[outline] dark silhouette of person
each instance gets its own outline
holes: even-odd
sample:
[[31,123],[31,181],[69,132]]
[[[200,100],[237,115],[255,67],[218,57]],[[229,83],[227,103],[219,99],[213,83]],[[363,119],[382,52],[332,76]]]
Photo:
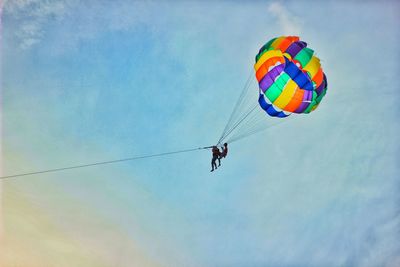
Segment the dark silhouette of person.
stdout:
[[212,158],[211,165],[212,167],[211,172],[213,172],[216,168],[217,170],[217,167],[216,160],[219,159],[221,153],[218,148],[217,146],[213,146],[212,149]]
[[222,152],[220,152],[220,154],[218,158],[219,165],[217,166],[221,166],[221,159],[226,157],[228,152],[228,144],[226,143],[224,143],[223,146],[222,148],[221,146]]

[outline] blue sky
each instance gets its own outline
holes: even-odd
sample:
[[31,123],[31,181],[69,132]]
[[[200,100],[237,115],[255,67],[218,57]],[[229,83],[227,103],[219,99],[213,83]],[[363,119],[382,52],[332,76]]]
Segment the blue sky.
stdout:
[[[291,121],[231,145],[229,156],[217,172],[209,174],[210,152],[203,151],[105,166],[10,179],[2,181],[2,225],[6,266],[53,266],[222,266],[396,266],[400,264],[399,226],[399,107],[398,74],[399,4],[394,1],[364,2],[255,1],[189,2],[67,1],[9,0],[4,3],[2,13],[2,171],[4,175],[209,145],[217,140],[229,117],[232,108],[251,70],[257,50],[272,37],[288,34],[300,35],[319,56],[328,79],[328,93],[317,110],[309,115],[292,117]],[[265,118],[266,125],[276,122],[271,118]],[[35,248],[24,254],[28,243]]]

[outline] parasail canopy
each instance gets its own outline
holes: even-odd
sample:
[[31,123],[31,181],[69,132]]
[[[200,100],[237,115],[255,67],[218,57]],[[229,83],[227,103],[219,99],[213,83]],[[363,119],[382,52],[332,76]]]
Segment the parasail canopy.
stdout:
[[[265,113],[274,118],[284,118],[293,113],[309,113],[317,108],[327,91],[327,78],[321,66],[320,59],[314,55],[314,51],[308,47],[306,42],[302,41],[296,36],[283,36],[272,39],[262,46],[255,58],[254,71],[255,69],[255,80],[252,72],[240,95],[229,119],[219,139],[218,144],[222,144],[225,141],[229,143],[247,137],[279,123],[270,124],[265,118]],[[256,91],[254,87],[259,87]],[[279,122],[284,122],[287,120],[282,120]]]
[[322,99],[325,95],[327,90],[327,80],[320,63],[320,59],[314,55],[314,51],[307,47],[307,43],[301,40],[296,36],[281,36],[270,40],[261,48],[256,56],[256,61],[254,66],[256,78],[259,86],[259,104],[264,111],[271,116],[284,118],[288,116],[292,113],[309,113],[317,108]]

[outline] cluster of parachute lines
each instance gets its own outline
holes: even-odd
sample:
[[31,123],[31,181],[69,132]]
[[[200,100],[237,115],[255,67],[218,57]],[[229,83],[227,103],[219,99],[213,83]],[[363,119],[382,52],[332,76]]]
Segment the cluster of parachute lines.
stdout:
[[[281,123],[288,121],[287,117],[293,113],[303,113],[308,114],[316,109],[327,92],[327,79],[322,69],[319,58],[314,55],[314,51],[308,47],[306,43],[296,36],[281,36],[270,40],[261,48],[256,56],[254,68],[250,74],[241,92],[230,116],[216,144],[218,146],[224,143],[232,143],[267,129]],[[129,161],[147,158],[167,156],[173,154],[184,153],[211,148],[212,146],[198,147],[155,154],[141,155],[115,160],[103,161],[45,170],[4,176],[0,176],[0,179],[5,179],[44,173],[63,171],[74,169]],[[265,118],[269,117],[281,118],[272,124]],[[254,79],[254,70],[256,79]]]
[[273,123],[269,120],[266,120],[266,114],[260,107],[257,101],[258,97],[257,83],[253,76],[253,70],[249,76],[234,106],[227,123],[224,128],[218,140],[217,145],[221,145],[224,143],[232,143],[250,136],[287,121],[288,120],[280,120]]

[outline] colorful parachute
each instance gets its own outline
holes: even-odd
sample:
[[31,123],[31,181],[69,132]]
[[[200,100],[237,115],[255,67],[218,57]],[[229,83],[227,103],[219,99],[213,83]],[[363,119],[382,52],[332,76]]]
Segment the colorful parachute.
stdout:
[[262,47],[256,57],[256,62],[254,66],[260,91],[259,100],[259,104],[270,116],[281,117],[286,117],[292,113],[309,113],[318,107],[327,90],[327,80],[320,64],[320,60],[314,55],[314,51],[307,47],[307,43],[302,41],[296,36],[282,36],[271,40]]
[[[321,67],[320,60],[314,55],[314,51],[306,46],[308,44],[301,40],[296,36],[282,36],[271,40],[262,47],[256,57],[256,61],[254,66],[256,79],[255,80],[252,72],[249,77],[235,105],[228,121],[219,139],[218,144],[225,142],[230,143],[241,139],[266,129],[280,123],[284,122],[285,120],[272,124],[265,120],[265,112],[271,116],[279,118],[283,118],[288,116],[292,113],[309,113],[317,108],[327,91],[327,79]],[[254,87],[258,85],[259,91],[258,102],[254,100]]]

